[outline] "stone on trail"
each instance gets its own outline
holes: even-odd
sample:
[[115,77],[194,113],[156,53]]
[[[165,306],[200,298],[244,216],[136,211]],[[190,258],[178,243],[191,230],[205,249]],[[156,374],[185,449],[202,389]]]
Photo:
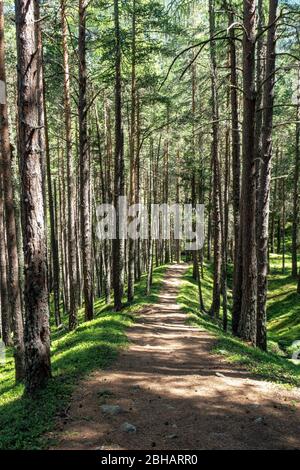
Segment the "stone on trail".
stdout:
[[225,375],[219,372],[216,372],[215,376],[216,375],[218,377],[225,377]]
[[133,425],[129,423],[126,422],[122,424],[120,430],[121,428],[121,431],[129,433],[136,433],[137,428]]
[[141,386],[137,384],[132,386],[133,391],[139,391],[141,388]]
[[114,394],[111,390],[107,389],[104,389],[100,390],[97,394],[99,397],[104,398],[113,397],[114,395]]
[[119,405],[109,405],[103,404],[105,405],[101,405],[101,411],[105,414],[111,415],[112,416],[120,414],[123,410],[122,409]]
[[256,423],[263,423],[263,418],[262,417],[258,417],[253,421]]

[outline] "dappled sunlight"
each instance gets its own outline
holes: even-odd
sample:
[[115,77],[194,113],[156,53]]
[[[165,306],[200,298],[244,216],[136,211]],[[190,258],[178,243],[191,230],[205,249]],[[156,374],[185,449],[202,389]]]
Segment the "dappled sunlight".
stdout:
[[[198,327],[188,325],[184,312],[180,311],[176,299],[183,299],[178,293],[179,277],[186,269],[185,265],[171,267],[164,282],[164,289],[155,305],[142,311],[135,326],[129,330],[130,347],[123,351],[118,360],[110,366],[108,370],[95,372],[78,387],[73,397],[70,409],[64,423],[59,421],[53,437],[59,441],[56,448],[69,449],[174,449],[275,449],[300,447],[297,432],[299,421],[299,411],[295,412],[292,400],[299,401],[299,393],[287,392],[279,387],[250,376],[246,367],[231,364],[226,358],[210,352],[216,347],[217,339],[208,331],[201,332]],[[121,412],[112,416],[103,414],[100,407],[102,403],[121,406]],[[119,429],[124,422],[132,423],[137,429],[137,433],[127,434]],[[188,285],[189,271],[183,284],[184,290]],[[185,296],[193,300],[190,292]]]
[[[183,280],[177,299],[182,308],[189,315],[189,323],[196,325],[203,330],[208,330],[216,335],[216,344],[214,348],[214,352],[225,357],[229,362],[241,364],[254,373],[259,377],[276,382],[287,384],[300,385],[300,366],[291,363],[286,359],[276,354],[269,353],[265,353],[258,349],[250,346],[229,334],[224,333],[221,325],[213,321],[208,315],[199,313],[198,301],[198,292],[196,283],[192,280],[190,268]],[[203,297],[212,299],[212,292],[210,287],[203,283]],[[271,321],[269,335],[270,339],[273,339],[274,334],[272,329],[273,321]],[[287,310],[286,312],[289,323],[291,320],[291,311]],[[287,332],[281,329],[282,337],[287,337]],[[205,270],[205,277],[209,276],[209,270]],[[284,310],[281,306],[280,311],[282,315]],[[293,303],[293,307],[297,312],[297,307]],[[294,334],[298,327],[293,330]],[[278,334],[276,338],[278,342]],[[280,302],[280,297],[277,301]],[[288,330],[290,335],[291,330]]]
[[[156,300],[166,267],[162,266],[154,270],[153,279],[153,290],[150,297],[145,296],[145,275],[137,286],[137,296],[134,304],[126,307],[119,313],[112,312],[111,306],[105,306],[103,298],[96,300],[96,318],[89,322],[80,323],[76,330],[70,332],[53,328],[52,341],[52,366],[53,379],[49,381],[47,388],[43,390],[32,401],[22,397],[23,385],[15,385],[14,376],[14,365],[11,350],[7,351],[7,363],[0,367],[0,448],[24,448],[28,449],[44,446],[48,438],[44,436],[45,432],[50,430],[57,415],[67,407],[73,389],[78,380],[95,370],[100,370],[107,367],[117,356],[121,348],[126,347],[128,343],[125,334],[125,329],[131,325],[134,316],[142,306]],[[83,309],[81,309],[79,319],[83,322]]]

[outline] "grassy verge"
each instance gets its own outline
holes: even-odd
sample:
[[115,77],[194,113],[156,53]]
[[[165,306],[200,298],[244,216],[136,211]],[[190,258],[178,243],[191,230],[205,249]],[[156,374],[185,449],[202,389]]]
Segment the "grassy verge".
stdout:
[[271,341],[277,343],[282,350],[288,350],[294,340],[300,340],[300,321],[299,310],[300,296],[296,291],[296,287],[297,281],[291,277],[291,256],[286,254],[285,269],[285,273],[282,272],[281,257],[278,255],[271,254],[271,274],[269,282],[268,311],[268,323],[269,337]]
[[[44,434],[52,429],[57,415],[67,407],[72,392],[78,380],[96,369],[107,367],[116,357],[120,348],[126,347],[127,341],[125,330],[134,321],[134,313],[144,306],[156,301],[166,267],[163,266],[154,270],[152,293],[148,298],[145,294],[146,280],[144,276],[141,281],[136,287],[136,300],[131,306],[127,305],[121,313],[114,313],[111,306],[105,306],[103,299],[95,301],[95,319],[89,322],[82,322],[73,333],[54,329],[52,336],[52,364],[53,378],[45,389],[33,400],[23,397],[23,386],[14,384],[14,367],[11,351],[7,351],[7,360],[4,366],[0,365],[0,449],[39,449],[48,445]],[[81,311],[78,316],[82,318],[83,312]]]
[[[295,365],[279,355],[274,353],[265,353],[256,348],[250,346],[229,334],[224,333],[219,325],[213,322],[208,315],[199,314],[198,303],[198,291],[196,283],[192,280],[192,268],[189,268],[183,280],[177,300],[181,307],[188,315],[188,321],[197,326],[201,329],[208,330],[214,334],[217,339],[212,352],[226,356],[228,361],[244,365],[251,372],[264,379],[286,385],[300,386],[300,366]],[[210,269],[207,267],[202,285],[204,301],[207,308],[210,306],[212,297],[212,277]],[[271,323],[270,337],[274,340],[274,336]],[[277,297],[277,302],[281,302],[280,297]],[[284,310],[282,315],[287,315]],[[276,307],[280,310],[280,305]]]

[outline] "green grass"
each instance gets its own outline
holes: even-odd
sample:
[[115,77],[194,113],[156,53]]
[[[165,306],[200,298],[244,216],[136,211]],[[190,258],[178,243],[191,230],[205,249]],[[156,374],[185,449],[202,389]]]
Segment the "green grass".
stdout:
[[[145,293],[145,276],[136,287],[136,300],[131,306],[127,305],[121,313],[114,313],[111,306],[105,306],[104,300],[100,299],[95,302],[95,319],[89,322],[82,322],[74,332],[59,331],[55,328],[52,335],[52,367],[53,377],[46,388],[39,393],[34,400],[23,397],[23,385],[14,385],[14,365],[11,351],[7,350],[7,360],[5,365],[0,367],[0,449],[39,449],[47,447],[49,441],[44,435],[54,427],[56,415],[67,408],[73,389],[80,379],[96,369],[108,367],[117,356],[119,350],[127,346],[126,329],[134,320],[134,313],[144,306],[156,301],[166,267],[162,266],[154,270],[152,294],[147,297]],[[83,312],[79,311],[79,318],[83,317]]]
[[[223,332],[220,324],[213,322],[209,316],[204,314],[199,314],[198,301],[198,289],[196,284],[192,277],[192,268],[189,268],[183,280],[177,300],[181,307],[188,315],[188,321],[201,329],[211,331],[217,339],[212,352],[224,355],[229,362],[241,364],[258,377],[274,382],[280,383],[285,385],[300,386],[300,366],[295,365],[288,360],[273,352],[264,353],[257,348],[253,348],[230,334]],[[294,325],[294,317],[299,301],[299,296],[290,304],[284,304],[280,295],[269,300],[269,306],[268,311],[271,318],[269,329],[270,349],[276,349],[274,345],[279,338],[284,338],[290,342],[299,329],[299,318],[298,325]],[[285,276],[281,279],[282,275],[278,273],[271,276],[270,288],[270,296],[279,294],[278,290],[286,290],[291,287],[295,287],[295,282]],[[210,266],[205,266],[204,280],[202,282],[204,302],[207,310],[210,307],[212,298],[212,272]],[[289,323],[289,330],[285,327],[281,327]],[[285,294],[288,301],[291,294]]]
[[282,275],[281,264],[281,256],[272,254],[271,257],[271,273],[269,283],[268,308],[268,325],[269,337],[272,342],[276,342],[284,350],[291,346],[292,342],[300,339],[300,309],[299,311],[300,296],[296,291],[296,285],[297,281],[291,277],[291,259],[290,255],[286,255],[286,271]]

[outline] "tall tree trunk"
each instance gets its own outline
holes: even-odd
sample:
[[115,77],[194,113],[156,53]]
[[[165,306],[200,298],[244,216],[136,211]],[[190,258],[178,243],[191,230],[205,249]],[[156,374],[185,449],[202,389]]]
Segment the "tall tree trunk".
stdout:
[[267,40],[266,67],[266,81],[264,87],[263,108],[262,147],[258,200],[257,239],[257,266],[258,270],[257,285],[257,338],[256,342],[257,346],[264,350],[267,350],[267,342],[266,325],[267,321],[266,312],[268,263],[269,215],[270,187],[271,177],[272,140],[273,118],[274,86],[275,82],[276,26],[276,15],[278,0],[269,0],[269,26]]
[[151,292],[152,281],[153,267],[153,253],[154,241],[152,238],[151,228],[152,218],[151,210],[152,198],[152,191],[153,193],[153,204],[155,199],[154,176],[154,146],[153,139],[151,139],[150,146],[150,157],[149,180],[149,195],[148,202],[149,224],[149,231],[148,229],[149,236],[149,240],[148,265],[147,276],[146,295],[149,296]]
[[[135,155],[136,151],[136,62],[136,10],[136,2],[133,0],[132,3],[132,45],[131,84],[131,118],[130,141],[130,185],[129,204],[131,205],[135,204],[136,194],[136,159]],[[128,241],[128,290],[127,294],[129,303],[133,300],[134,296],[135,266],[135,247],[136,245],[135,240],[130,237]],[[134,219],[130,218],[129,222]]]
[[49,216],[50,222],[51,251],[52,255],[52,263],[53,285],[54,309],[54,314],[56,326],[57,326],[61,323],[60,310],[60,286],[59,263],[59,259],[58,236],[56,220],[55,207],[55,201],[53,195],[52,177],[51,172],[50,150],[49,143],[48,124],[46,103],[45,94],[45,83],[44,85],[44,97],[43,104],[45,124],[45,134],[46,156],[47,183],[48,189]]
[[77,286],[76,277],[76,236],[75,213],[76,207],[75,198],[76,190],[74,174],[74,164],[72,150],[72,135],[71,112],[70,82],[69,59],[67,36],[66,0],[61,0],[61,17],[62,37],[64,76],[64,113],[65,133],[66,151],[67,173],[67,194],[68,216],[68,240],[67,244],[68,266],[68,278],[66,284],[69,284],[69,290],[70,294],[69,303],[69,329],[72,330],[77,327],[77,303],[76,290]]
[[256,108],[255,131],[255,150],[256,162],[255,160],[256,168],[256,202],[257,218],[258,216],[259,204],[258,200],[259,196],[260,172],[261,165],[262,145],[262,136],[263,114],[263,88],[262,86],[265,75],[265,57],[266,52],[264,46],[264,35],[262,34],[264,25],[264,17],[263,0],[258,0],[257,5],[257,34],[258,36],[257,41],[256,64],[256,87],[257,91],[256,100]]
[[[24,353],[23,330],[22,308],[19,281],[19,261],[17,243],[17,233],[13,194],[12,163],[12,151],[10,141],[8,122],[8,111],[7,102],[0,104],[0,117],[1,121],[0,126],[1,156],[3,172],[3,180],[5,207],[6,223],[6,233],[8,257],[8,290],[11,316],[12,320],[13,335],[15,362],[15,370],[16,380],[19,381],[24,378]],[[5,56],[4,29],[3,0],[0,0],[0,79],[6,86]]]
[[286,183],[285,178],[282,178],[281,183],[281,191],[282,211],[282,220],[281,218],[282,224],[281,230],[282,236],[282,274],[285,274],[285,267],[286,247],[286,201],[285,194]]
[[47,260],[44,225],[44,215],[42,173],[40,158],[42,151],[39,147],[39,122],[40,114],[38,98],[41,92],[39,88],[39,69],[41,59],[38,42],[40,23],[40,18],[35,15],[38,10],[37,0],[16,0],[16,21],[18,64],[18,80],[19,140],[21,175],[23,222],[23,238],[25,273],[24,297],[25,303],[25,329],[24,333],[25,345],[25,389],[28,394],[32,394],[44,385],[51,375],[48,295],[47,282]]
[[94,295],[93,292],[92,234],[91,219],[91,199],[90,195],[91,181],[90,161],[87,136],[87,85],[86,62],[86,21],[88,0],[79,0],[79,71],[79,102],[78,106],[79,118],[79,147],[80,169],[80,192],[81,226],[82,259],[83,269],[84,298],[85,312],[85,319],[90,320],[94,317],[93,300]]
[[[192,166],[196,160],[195,132],[196,94],[196,73],[197,75],[196,64],[194,60],[191,68],[192,82],[192,110],[191,108],[192,114],[192,138],[191,143],[192,147],[191,151],[192,159]],[[199,275],[198,254],[197,250],[193,250],[192,254],[193,260],[193,279],[197,280]],[[194,208],[196,208],[196,181],[195,170],[196,169],[192,168],[192,176],[191,181],[192,189],[191,187],[192,197],[192,203]],[[194,223],[193,232],[196,228]],[[194,51],[193,53],[193,60],[194,58]]]
[[[180,160],[179,149],[177,152],[176,166],[177,170],[176,177],[176,204],[180,205],[180,177],[179,172],[180,164]],[[176,257],[176,262],[179,264],[181,261],[181,242],[179,238],[175,240],[176,249],[175,247]]]
[[[105,131],[105,145],[106,149],[105,156],[105,202],[112,204],[111,177],[111,163],[113,159],[112,150],[111,124],[109,107],[106,99],[104,99],[104,109]],[[105,291],[106,303],[110,303],[111,291],[111,249],[112,245],[111,240],[104,239],[104,252],[105,274]]]
[[[228,319],[228,311],[227,288],[227,272],[228,250],[228,231],[229,209],[228,191],[229,183],[229,169],[230,165],[229,158],[229,127],[226,131],[225,139],[225,143],[224,180],[224,192],[223,203],[222,200],[222,191],[221,184],[219,190],[220,198],[221,220],[222,248],[222,296],[223,300],[222,304],[223,314],[223,327],[224,331],[227,331]],[[229,95],[228,100],[229,102]]]
[[244,0],[244,25],[243,48],[243,90],[244,94],[243,117],[243,140],[242,144],[243,158],[242,199],[242,221],[241,225],[242,237],[243,289],[239,333],[242,338],[256,344],[256,314],[257,280],[256,243],[256,229],[255,225],[256,211],[256,184],[255,161],[255,119],[256,103],[255,80],[255,10],[256,0]]
[[[136,97],[136,141],[135,164],[136,179],[135,190],[135,203],[139,205],[140,199],[140,161],[141,135],[140,137],[141,131],[140,127],[141,125],[141,108],[138,89],[137,88]],[[141,240],[139,237],[136,243],[136,260],[135,279],[140,282],[142,270],[141,265]]]
[[[229,32],[230,38],[230,74],[231,86],[230,90],[231,108],[231,132],[232,154],[232,180],[233,202],[234,234],[234,257],[233,280],[233,298],[232,321],[232,330],[233,334],[237,335],[240,317],[242,294],[242,262],[240,224],[240,139],[238,113],[238,85],[237,68],[236,49],[234,28],[230,28]],[[229,12],[229,25],[233,24],[234,20],[233,12]]]
[[114,201],[116,213],[116,237],[113,241],[113,275],[114,297],[114,304],[116,312],[122,310],[122,302],[124,279],[124,242],[120,230],[119,217],[120,213],[119,196],[124,196],[124,166],[123,143],[122,114],[122,101],[121,78],[121,41],[119,19],[119,0],[114,0],[114,12],[115,34],[115,164],[114,187]]
[[211,262],[211,248],[212,228],[212,203],[211,205],[213,189],[212,188],[213,174],[212,176],[213,170],[213,162],[211,157],[210,166],[209,187],[209,191],[208,212],[207,233],[207,261]]
[[275,220],[277,212],[277,198],[278,176],[278,157],[279,153],[278,148],[278,146],[275,153],[275,157],[274,180],[274,187],[272,199],[272,210],[271,217],[270,238],[271,236],[270,247],[271,253],[275,253]]
[[292,236],[292,276],[296,278],[298,273],[297,262],[298,235],[299,206],[299,198],[298,194],[299,190],[299,182],[300,160],[300,95],[300,65],[298,71],[297,96],[296,121],[296,134],[295,157],[294,184],[293,193],[293,213]]
[[6,243],[4,223],[4,201],[2,160],[0,162],[0,235],[0,288],[1,310],[1,327],[2,337],[3,341],[6,346],[12,346],[10,322],[11,323],[9,307],[8,287],[7,276],[7,264],[6,247]]
[[[211,308],[211,313],[212,317],[219,318],[220,306],[221,280],[221,229],[220,208],[219,187],[220,189],[219,178],[219,113],[218,106],[217,83],[217,75],[216,54],[215,41],[211,41],[210,49],[211,65],[211,79],[212,101],[212,119],[213,123],[212,128],[213,137],[212,146],[213,176],[213,208],[214,230],[214,272],[213,295],[213,300]],[[214,0],[209,0],[210,37],[212,38],[215,32],[215,23]]]

